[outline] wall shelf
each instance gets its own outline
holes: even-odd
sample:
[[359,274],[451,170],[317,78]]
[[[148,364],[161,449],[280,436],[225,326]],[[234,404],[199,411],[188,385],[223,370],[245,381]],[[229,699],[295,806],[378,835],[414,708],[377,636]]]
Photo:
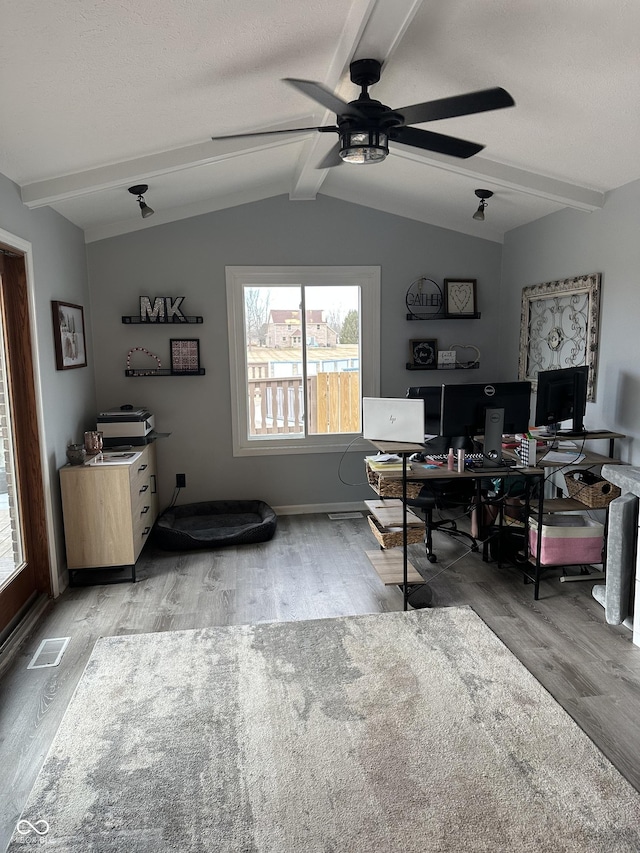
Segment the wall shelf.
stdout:
[[190,324],[203,324],[203,316],[184,316],[180,318],[153,320],[134,315],[122,316],[122,324],[139,324],[163,326],[170,326]]
[[200,367],[197,371],[187,372],[175,372],[170,369],[146,369],[141,368],[137,369],[125,369],[125,376],[130,377],[144,377],[167,376],[175,376],[179,377],[186,376],[200,376],[205,375],[205,369]]
[[457,363],[452,367],[449,366],[445,367],[438,367],[418,366],[410,363],[406,363],[406,370],[415,370],[446,371],[465,369],[478,369],[480,365],[478,361],[458,364]]
[[429,321],[440,320],[456,320],[481,319],[481,312],[477,312],[472,314],[451,315],[443,314],[415,315],[417,314],[408,313],[405,318],[409,321],[414,321],[425,320]]

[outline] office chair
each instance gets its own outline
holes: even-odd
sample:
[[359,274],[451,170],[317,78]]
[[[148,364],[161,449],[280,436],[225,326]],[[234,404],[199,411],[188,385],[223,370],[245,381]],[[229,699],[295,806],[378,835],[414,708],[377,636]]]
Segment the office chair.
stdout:
[[417,496],[406,500],[407,506],[423,513],[425,520],[425,536],[424,540],[427,558],[432,563],[437,562],[437,557],[433,550],[433,532],[439,530],[455,538],[469,541],[471,550],[478,551],[479,547],[476,539],[470,534],[465,531],[458,529],[455,518],[448,518],[434,519],[434,510],[463,509],[470,512],[475,494],[476,488],[473,480],[455,480],[435,480],[426,482]]
[[[454,518],[435,520],[433,516],[434,511],[450,508],[461,508],[470,509],[476,492],[476,487],[473,480],[445,480],[429,480],[414,499],[406,499],[407,506],[422,512],[425,518],[425,543],[427,558],[430,562],[437,562],[437,556],[433,553],[432,535],[434,530],[439,530],[453,537],[470,540],[472,551],[478,551],[478,542],[472,535],[458,529]],[[433,436],[425,445],[425,454],[447,454],[450,447],[456,451],[460,448],[468,451],[473,450],[473,442],[466,436],[440,436],[440,418],[442,386],[413,386],[408,388],[406,394],[408,398],[424,399],[425,403],[425,435]]]

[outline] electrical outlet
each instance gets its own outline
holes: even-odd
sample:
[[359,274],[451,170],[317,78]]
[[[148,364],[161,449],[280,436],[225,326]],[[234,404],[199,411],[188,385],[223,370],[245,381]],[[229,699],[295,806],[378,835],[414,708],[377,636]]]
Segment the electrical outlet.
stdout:
[[186,475],[183,473],[179,473],[181,474],[176,474],[176,488],[185,488],[186,486]]

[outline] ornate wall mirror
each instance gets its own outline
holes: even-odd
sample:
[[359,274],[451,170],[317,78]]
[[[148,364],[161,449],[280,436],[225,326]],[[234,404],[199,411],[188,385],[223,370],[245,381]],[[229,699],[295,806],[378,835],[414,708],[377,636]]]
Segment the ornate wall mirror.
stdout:
[[553,369],[585,365],[590,366],[587,401],[595,401],[599,331],[599,312],[601,273],[597,273],[583,276],[523,287],[518,379],[531,381],[535,391],[538,372]]

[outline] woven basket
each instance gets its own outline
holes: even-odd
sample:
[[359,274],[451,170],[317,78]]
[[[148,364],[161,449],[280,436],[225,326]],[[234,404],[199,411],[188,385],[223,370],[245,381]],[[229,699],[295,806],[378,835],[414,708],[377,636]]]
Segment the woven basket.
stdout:
[[565,474],[565,481],[570,497],[579,501],[590,508],[604,508],[608,506],[610,502],[621,495],[621,491],[618,487],[603,479],[599,479],[596,483],[586,483],[580,480],[581,475],[581,471],[575,471],[569,474]]
[[[398,530],[389,531],[385,528],[380,526],[379,522],[373,515],[367,517],[374,536],[383,549],[403,546],[403,530]],[[407,526],[407,544],[416,544],[423,542],[425,530],[424,526]]]
[[[368,483],[380,497],[386,497],[403,498],[402,476],[400,472],[397,479],[384,479],[379,472],[374,471],[367,465],[366,470]],[[406,497],[413,498],[417,497],[422,487],[422,483],[408,480],[406,488]]]

